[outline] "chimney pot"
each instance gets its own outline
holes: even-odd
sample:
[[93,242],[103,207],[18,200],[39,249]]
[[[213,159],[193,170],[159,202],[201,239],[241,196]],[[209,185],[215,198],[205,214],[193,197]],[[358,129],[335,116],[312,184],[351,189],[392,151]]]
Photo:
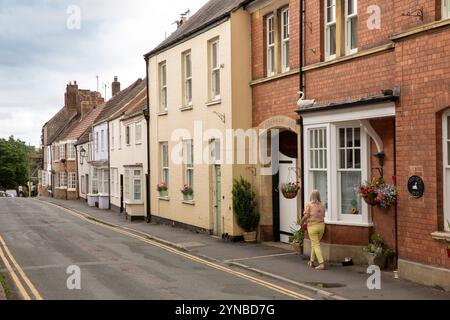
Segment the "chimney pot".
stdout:
[[120,81],[119,83],[118,78],[116,75],[114,78],[114,81],[111,86],[112,90],[112,96],[114,96],[121,91],[120,86]]

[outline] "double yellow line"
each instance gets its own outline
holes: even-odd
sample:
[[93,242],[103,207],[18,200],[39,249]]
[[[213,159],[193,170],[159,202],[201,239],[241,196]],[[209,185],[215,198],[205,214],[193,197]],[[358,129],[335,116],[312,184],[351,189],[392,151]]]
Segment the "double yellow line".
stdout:
[[294,299],[301,300],[315,300],[312,298],[299,293],[260,279],[231,269],[198,257],[188,253],[186,253],[172,247],[133,233],[108,224],[98,222],[88,218],[83,214],[77,212],[54,204],[50,204],[80,219],[95,225],[97,225],[136,239],[174,254],[209,267],[235,276],[249,281]]
[[[0,234],[0,257],[9,273],[17,288],[20,294],[24,300],[33,300],[29,293],[31,293],[35,300],[43,300],[42,297],[26,275],[11,253],[4,240]],[[27,289],[24,288],[27,287]]]

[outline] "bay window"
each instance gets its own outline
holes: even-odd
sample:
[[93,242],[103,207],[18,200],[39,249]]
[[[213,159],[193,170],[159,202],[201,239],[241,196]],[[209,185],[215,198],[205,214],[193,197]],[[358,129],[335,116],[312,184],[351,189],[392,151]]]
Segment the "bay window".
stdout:
[[308,131],[309,139],[309,166],[311,185],[309,192],[310,193],[314,190],[319,190],[323,202],[327,209],[328,207],[328,156],[327,128],[315,128]]
[[219,40],[215,40],[210,43],[210,57],[211,79],[211,99],[216,100],[220,99],[221,90],[220,73],[220,51]]
[[326,60],[332,59],[336,58],[337,49],[336,36],[337,25],[336,14],[336,0],[325,0],[325,52]]
[[192,64],[191,53],[190,51],[186,53],[185,53],[183,57],[184,73],[183,71],[184,85],[184,105],[187,106],[191,106],[192,104]]
[[358,21],[357,4],[357,0],[345,0],[345,21],[346,19],[345,28],[345,32],[346,54],[352,54],[357,52],[357,29]]
[[281,39],[282,43],[281,47],[282,55],[282,71],[285,72],[289,71],[290,67],[290,21],[289,12],[290,14],[289,8],[287,8],[281,11]]
[[271,15],[266,18],[266,28],[267,50],[267,57],[266,55],[267,63],[267,76],[269,77],[274,75],[275,73],[275,20],[274,15]]
[[444,175],[444,220],[445,230],[450,232],[450,226],[449,228],[450,218],[450,111],[447,111],[443,117],[443,153]]
[[129,203],[141,203],[143,199],[142,194],[142,168],[138,167],[134,168],[135,167],[130,167],[125,169],[124,185],[125,201]]
[[137,123],[135,126],[135,142],[137,145],[142,143],[142,123]]

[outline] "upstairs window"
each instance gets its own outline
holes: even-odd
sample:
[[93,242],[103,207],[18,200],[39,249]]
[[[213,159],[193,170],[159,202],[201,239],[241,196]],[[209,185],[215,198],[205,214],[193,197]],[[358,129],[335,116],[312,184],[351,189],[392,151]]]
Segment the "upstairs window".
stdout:
[[110,133],[111,135],[111,150],[114,150],[115,142],[115,132],[114,123],[111,123]]
[[357,8],[357,0],[345,0],[345,6],[346,34],[345,32],[346,38],[345,37],[346,47],[346,54],[352,54],[357,52],[357,41],[358,43],[357,34],[358,17]]
[[137,123],[135,126],[135,139],[136,145],[141,144],[142,144],[142,125],[141,123]]
[[194,168],[193,141],[191,140],[184,140],[183,143],[184,166],[184,184],[193,187],[194,183]]
[[446,19],[450,18],[450,0],[442,0],[442,19]]
[[289,71],[290,67],[290,21],[289,12],[290,14],[289,8],[282,10],[281,15],[281,34],[282,48],[281,46],[282,52],[282,71],[285,72]]
[[63,160],[64,159],[65,161],[66,157],[66,154],[65,149],[66,145],[65,144],[61,144],[59,147],[59,160]]
[[266,22],[266,28],[267,50],[267,76],[269,77],[274,75],[275,73],[275,20],[274,15],[271,15],[267,17]]
[[165,182],[168,187],[169,183],[169,151],[168,144],[169,143],[165,142],[161,144],[161,182]]
[[445,219],[444,223],[446,231],[450,232],[450,225],[449,227],[450,219],[450,111],[447,111],[443,117],[443,153],[444,175],[444,219]]
[[101,152],[104,152],[105,150],[105,139],[104,141],[105,137],[104,130],[101,130]]
[[337,47],[336,42],[336,30],[337,26],[336,13],[336,1],[340,0],[325,0],[325,52],[326,60],[332,59],[336,58]]
[[71,144],[68,144],[68,159],[71,160],[75,160],[76,158],[76,151],[75,147],[73,143],[69,143]]
[[213,40],[210,45],[210,53],[211,75],[211,99],[216,100],[220,99],[221,90],[220,73],[220,47],[219,40]]
[[187,106],[192,106],[192,64],[191,53],[190,51],[186,53],[185,53],[183,58],[184,74],[183,72],[184,82],[184,105]]
[[168,112],[168,107],[167,86],[167,67],[165,62],[160,64],[159,77],[160,75],[160,112]]
[[126,145],[129,146],[130,146],[131,142],[131,130],[130,126],[126,126],[125,135],[126,141]]

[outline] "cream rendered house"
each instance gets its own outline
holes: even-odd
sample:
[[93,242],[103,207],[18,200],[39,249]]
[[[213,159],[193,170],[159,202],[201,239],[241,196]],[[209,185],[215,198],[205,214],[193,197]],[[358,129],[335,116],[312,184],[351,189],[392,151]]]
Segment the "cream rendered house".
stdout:
[[108,119],[109,131],[110,163],[110,184],[111,206],[113,210],[125,213],[130,220],[142,220],[147,216],[146,208],[147,188],[146,184],[147,164],[147,120],[145,119],[144,112],[147,108],[147,91],[146,80],[138,80],[139,82],[132,93],[132,98],[124,107],[114,114]]
[[[226,141],[227,131],[233,133],[232,129],[250,129],[252,125],[252,102],[250,85],[251,77],[251,25],[249,13],[243,8],[248,1],[233,1],[211,0],[188,20],[183,20],[181,26],[161,44],[146,55],[149,79],[148,84],[148,91],[150,103],[150,149],[151,173],[150,192],[152,218],[158,222],[173,223],[202,232],[210,233],[220,236],[238,237],[242,235],[242,231],[236,224],[232,206],[232,192],[233,180],[242,176],[251,181],[253,177],[252,168],[245,164],[239,165],[225,159],[231,150],[236,151],[230,140]],[[185,198],[181,191],[184,185],[191,185],[194,191],[193,199]],[[156,192],[156,185],[163,182],[168,185],[168,194]]]

